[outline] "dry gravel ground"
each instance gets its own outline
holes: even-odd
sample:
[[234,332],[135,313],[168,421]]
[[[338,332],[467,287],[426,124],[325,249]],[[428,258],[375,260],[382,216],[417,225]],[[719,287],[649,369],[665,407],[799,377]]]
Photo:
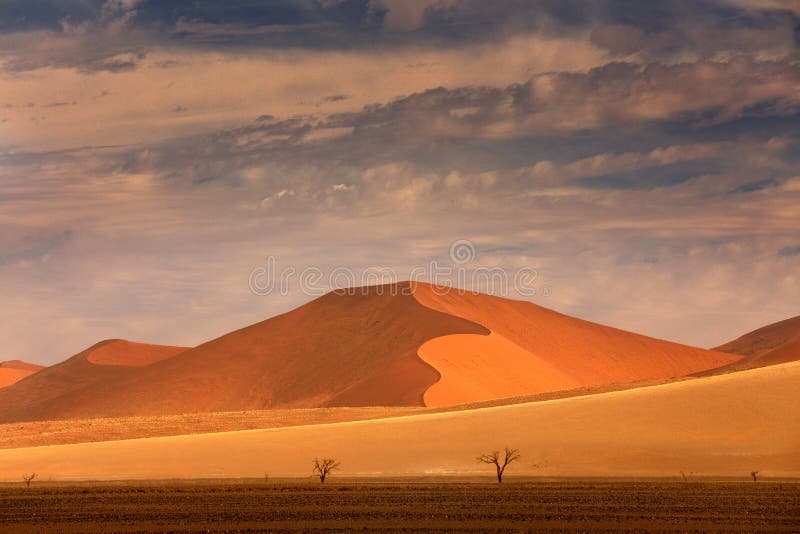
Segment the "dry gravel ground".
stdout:
[[518,482],[511,480],[501,486],[478,483],[434,483],[330,482],[324,486],[307,482],[171,483],[56,486],[44,482],[29,488],[7,485],[0,488],[0,532],[211,532],[378,530],[384,531],[577,532],[651,531],[666,532],[800,532],[800,484],[784,482],[557,482]]

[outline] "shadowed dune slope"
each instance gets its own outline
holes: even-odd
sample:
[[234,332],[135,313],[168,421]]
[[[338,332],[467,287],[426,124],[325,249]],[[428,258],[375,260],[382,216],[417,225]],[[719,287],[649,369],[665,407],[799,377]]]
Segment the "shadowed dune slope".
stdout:
[[[144,361],[150,361],[179,353],[187,349],[180,347],[169,347],[136,343],[120,340],[106,340],[95,345],[59,364],[42,369],[27,379],[0,390],[0,421],[10,421],[61,418],[75,408],[84,392],[90,391],[99,384],[112,383],[138,367]],[[94,402],[102,404],[103,398],[97,398]],[[92,363],[96,358],[104,364]],[[105,362],[115,361],[113,365]],[[101,357],[95,358],[96,353]],[[125,364],[128,359],[131,363]]]
[[18,360],[9,360],[11,361],[0,362],[0,389],[9,386],[35,373],[44,368],[43,366],[29,363]]
[[740,370],[757,368],[800,360],[800,316],[792,318],[757,329],[717,348],[715,350],[744,356],[741,360],[727,365],[713,371],[716,372],[728,372]]
[[[23,402],[15,401],[13,387],[8,389],[8,395],[0,395],[0,421],[140,415],[160,415],[201,412],[323,406],[420,406],[426,389],[438,380],[440,374],[417,356],[417,348],[429,339],[458,333],[489,334],[486,329],[472,322],[433,310],[418,303],[408,290],[408,284],[360,288],[351,294],[330,293],[290,312],[228,334],[172,357],[143,367],[127,368],[121,374],[119,366],[95,365],[84,358],[73,364],[92,367],[94,373],[105,373],[101,379],[71,390],[65,399],[47,395],[53,402],[36,410],[30,409],[31,395]],[[39,381],[39,389],[52,389],[45,381]]]
[[259,477],[267,470],[271,476],[310,476],[309,461],[321,453],[339,460],[342,467],[333,476],[464,475],[484,474],[491,481],[494,470],[475,461],[477,454],[508,446],[519,448],[523,458],[509,468],[509,474],[556,476],[679,476],[681,471],[699,476],[747,476],[754,469],[766,477],[800,477],[800,399],[795,390],[800,378],[800,363],[796,362],[731,374],[577,398],[357,422],[96,443],[0,450],[0,480],[19,480],[20,473],[36,471],[42,479],[126,479]]
[[443,374],[441,381],[431,388],[425,397],[427,405],[444,405],[608,384],[680,377],[737,361],[739,356],[696,348],[656,339],[570,317],[527,302],[468,292],[448,291],[425,284],[417,284],[413,296],[426,307],[482,324],[493,333],[488,339],[465,335],[433,340],[420,349],[420,356]]
[[757,356],[765,354],[779,347],[800,333],[800,315],[762,327],[741,336],[734,340],[715,348],[714,350],[745,356]]

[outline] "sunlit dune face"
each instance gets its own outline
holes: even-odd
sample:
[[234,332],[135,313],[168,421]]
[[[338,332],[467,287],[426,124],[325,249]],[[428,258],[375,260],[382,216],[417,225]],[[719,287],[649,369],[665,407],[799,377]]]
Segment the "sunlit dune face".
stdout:
[[7,387],[34,373],[28,370],[8,368],[0,368],[0,388]]
[[558,367],[520,347],[497,333],[493,332],[487,336],[469,335],[454,335],[436,338],[423,344],[418,351],[419,356],[438,371],[442,377],[424,393],[425,406],[444,406],[545,392],[572,389],[582,385],[579,381],[562,372]]
[[0,388],[6,387],[12,385],[21,380],[37,372],[42,369],[42,366],[17,360],[12,360],[10,361],[0,362]]
[[488,336],[448,336],[431,340],[418,349],[420,357],[436,369],[443,377],[425,393],[426,404],[436,406],[570,389],[605,384],[680,377],[738,361],[740,356],[693,348],[650,338],[568,317],[529,303],[438,288],[425,284],[417,284],[414,297],[425,306],[482,324],[493,333]]

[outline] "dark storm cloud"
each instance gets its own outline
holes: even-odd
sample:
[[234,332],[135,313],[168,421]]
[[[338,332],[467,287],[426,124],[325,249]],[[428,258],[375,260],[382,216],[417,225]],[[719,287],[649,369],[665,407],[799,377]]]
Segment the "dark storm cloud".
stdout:
[[103,0],[4,0],[0,14],[0,32],[17,32],[46,29],[61,30],[61,21],[66,19],[83,20],[92,19],[97,16],[103,4]]
[[[690,52],[706,58],[725,51],[751,52],[796,46],[800,21],[794,11],[777,9],[747,9],[743,6],[703,0],[652,3],[614,0],[502,1],[463,0],[459,1],[408,0],[410,5],[417,5],[418,22],[396,32],[391,23],[394,10],[410,9],[398,0],[239,0],[227,2],[178,0],[167,2],[156,0],[42,0],[34,1],[8,0],[0,11],[0,34],[18,36],[1,49],[14,49],[14,54],[5,60],[5,70],[23,71],[48,66],[76,67],[85,72],[125,72],[136,68],[151,49],[164,46],[223,50],[284,48],[368,50],[403,46],[454,47],[481,42],[499,42],[516,35],[563,37],[591,31],[592,43],[620,56],[641,53],[650,60]],[[24,50],[18,35],[38,31],[80,42],[80,47],[54,43],[43,50]]]

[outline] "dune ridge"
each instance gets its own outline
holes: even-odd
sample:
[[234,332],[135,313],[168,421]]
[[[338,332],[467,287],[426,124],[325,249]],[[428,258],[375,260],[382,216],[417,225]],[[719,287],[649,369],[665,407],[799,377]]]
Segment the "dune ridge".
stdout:
[[188,350],[187,346],[183,347],[147,344],[115,339],[98,345],[86,355],[86,359],[91,363],[98,365],[141,367],[169,358]]

